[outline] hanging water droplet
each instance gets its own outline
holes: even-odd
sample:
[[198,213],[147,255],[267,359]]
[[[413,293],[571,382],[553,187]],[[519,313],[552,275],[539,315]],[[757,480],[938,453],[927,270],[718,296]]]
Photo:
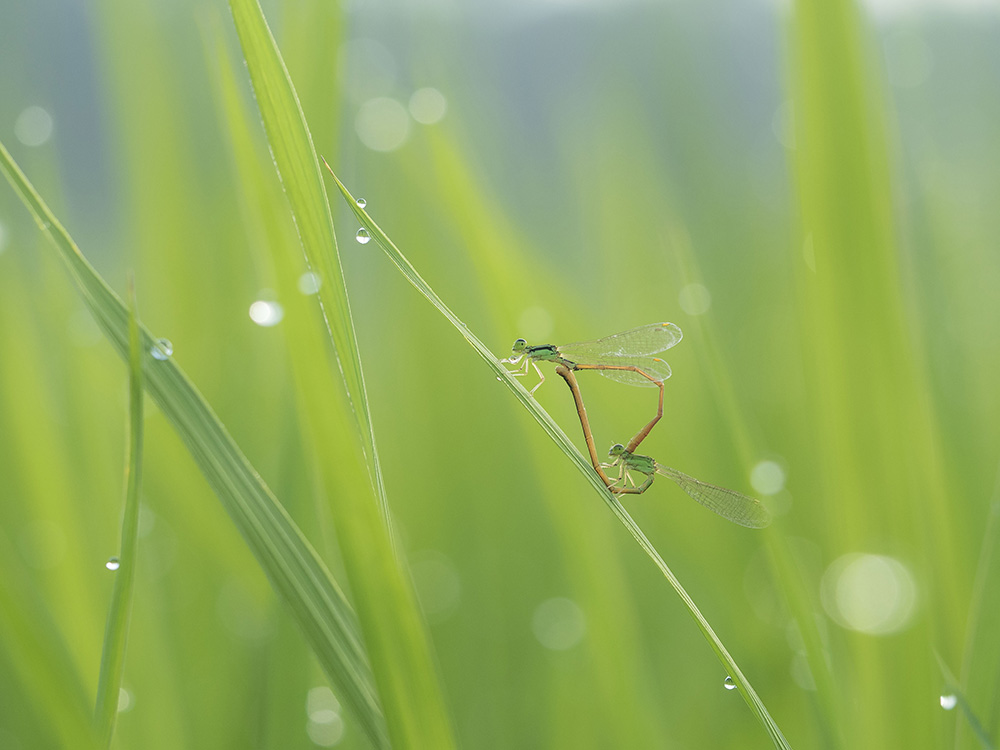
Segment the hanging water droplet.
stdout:
[[152,345],[150,352],[152,357],[161,361],[167,360],[173,353],[173,345],[167,338],[160,338]]
[[361,208],[365,208],[367,204],[367,201],[363,198],[359,198],[356,200],[356,204]]
[[358,230],[356,235],[356,239],[358,243],[362,244],[366,244],[370,241],[371,237],[367,229],[363,227]]
[[110,557],[106,564],[106,568],[109,570],[114,571],[119,570],[120,564],[119,558],[115,557]]
[[724,681],[724,685],[725,689],[729,690],[733,690],[737,687],[731,676],[727,676]]
[[941,707],[945,710],[950,710],[954,709],[957,704],[957,696],[953,694],[946,695],[940,695],[940,703]]

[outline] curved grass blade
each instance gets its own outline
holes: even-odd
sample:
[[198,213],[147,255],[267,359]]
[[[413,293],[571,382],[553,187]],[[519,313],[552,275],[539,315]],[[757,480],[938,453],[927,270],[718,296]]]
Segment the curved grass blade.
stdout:
[[437,295],[407,259],[362,208],[327,165],[346,202],[363,226],[410,283],[451,323],[481,357],[493,373],[512,393],[556,444],[577,467],[601,496],[614,514],[658,568],[678,595],[759,722],[778,750],[790,750],[790,746],[758,695],[715,632],[686,591],[645,535],[618,500],[612,495],[586,458],[578,451],[570,439],[515,378]]
[[[1000,611],[994,604],[1000,596],[1000,555],[997,548],[1000,540],[1000,471],[998,471],[994,483],[994,489],[987,508],[987,517],[975,575],[973,595],[967,622],[962,659],[961,680],[957,680],[948,670],[942,658],[938,655],[938,662],[947,680],[955,686],[964,685],[964,693],[975,696],[979,705],[986,707],[984,719],[988,728],[987,736],[997,737],[1000,724],[1000,676],[996,668],[1000,654],[1000,645],[996,636],[1000,623]],[[967,736],[970,729],[982,740],[981,732],[970,719],[968,728],[960,722],[957,726],[955,747],[967,747],[970,743]],[[968,710],[963,696],[962,701],[963,710]]]
[[[310,268],[322,278],[319,290],[321,309],[339,362],[339,373],[325,355],[329,342],[311,330],[290,327],[290,351],[297,380],[321,383],[307,394],[306,424],[323,459],[319,464],[323,483],[328,490],[344,486],[338,469],[344,451],[338,449],[336,430],[343,410],[335,400],[342,386],[354,412],[360,443],[368,463],[372,489],[343,495],[328,494],[336,520],[335,528],[392,742],[395,746],[446,750],[455,743],[430,645],[410,579],[401,568],[394,553],[388,515],[351,312],[335,240],[331,212],[314,148],[297,96],[257,0],[230,0],[230,6],[274,161]],[[293,287],[299,273],[289,274],[290,258],[284,253],[274,261],[284,285]]]
[[231,0],[230,7],[275,165],[293,215],[303,250],[311,271],[321,278],[318,293],[324,320],[335,349],[341,378],[345,385],[386,525],[390,527],[390,516],[379,466],[361,362],[345,280],[340,262],[329,204],[312,141],[299,101],[274,39],[256,0]]
[[131,612],[137,556],[139,506],[143,445],[143,398],[141,341],[133,278],[130,274],[128,291],[129,371],[129,411],[130,417],[128,462],[126,468],[127,486],[121,532],[121,549],[114,569],[116,573],[104,640],[96,703],[95,719],[100,739],[104,746],[110,746],[118,711],[119,693],[122,681]]
[[30,705],[37,707],[38,717],[49,725],[39,730],[61,742],[61,747],[94,750],[102,747],[95,730],[90,696],[75,665],[75,660],[56,623],[51,620],[51,611],[4,529],[0,528],[0,624],[0,631],[4,652],[2,660],[4,688],[18,691]]
[[[935,651],[935,656],[945,681],[945,687],[941,700],[942,707],[945,707],[946,697],[953,699],[954,703],[950,707],[959,706],[966,719],[968,726],[977,739],[984,750],[995,750],[995,746],[991,740],[988,732],[985,728],[966,698],[965,693],[961,688],[959,682],[939,653]],[[964,747],[965,745],[957,741],[955,747]]]
[[[156,339],[140,325],[146,388],[174,427],[249,546],[278,595],[285,601],[344,705],[348,707],[363,732],[377,748],[389,747],[385,724],[353,611],[319,556],[243,454],[202,396],[172,359],[153,359],[149,353]],[[128,356],[128,316],[124,304],[88,262],[0,142],[0,169],[56,248],[80,294],[110,342],[123,358]]]

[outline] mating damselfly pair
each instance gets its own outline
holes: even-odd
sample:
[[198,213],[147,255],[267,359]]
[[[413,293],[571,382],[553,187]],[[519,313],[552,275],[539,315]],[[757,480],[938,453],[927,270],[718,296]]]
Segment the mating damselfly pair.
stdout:
[[[551,361],[571,389],[592,463],[596,472],[614,494],[641,494],[650,486],[656,473],[668,476],[696,501],[730,521],[749,528],[761,528],[770,524],[770,515],[759,501],[736,491],[710,484],[658,463],[650,457],[634,453],[663,415],[664,382],[672,374],[669,365],[656,355],[671,348],[681,341],[683,334],[673,323],[655,323],[595,340],[562,345],[529,345],[525,339],[516,339],[511,356],[501,362],[522,366],[512,373],[517,377],[527,374],[529,366],[534,368],[541,379],[529,392],[534,393],[546,379],[537,363]],[[610,379],[631,385],[659,387],[658,409],[654,418],[625,445],[617,443],[610,450],[611,463],[602,463],[598,457],[592,432],[574,372],[592,370]],[[612,480],[604,470],[618,467],[620,473]],[[638,485],[632,477],[633,472],[646,478]]]

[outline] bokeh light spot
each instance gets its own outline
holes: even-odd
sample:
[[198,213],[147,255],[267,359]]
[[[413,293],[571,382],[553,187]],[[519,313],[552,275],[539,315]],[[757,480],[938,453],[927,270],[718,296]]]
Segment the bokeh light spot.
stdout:
[[874,635],[884,635],[902,630],[910,621],[916,606],[916,586],[912,574],[901,562],[889,556],[853,553],[838,558],[828,567],[823,576],[821,587],[822,602],[827,614],[844,628]]
[[282,306],[275,301],[257,300],[250,305],[249,311],[249,315],[252,321],[258,325],[264,327],[271,327],[280,323],[283,318],[284,312]]
[[559,597],[545,600],[536,608],[532,620],[532,630],[537,640],[546,648],[553,650],[567,650],[577,645],[584,637],[586,630],[584,614],[577,604],[568,598]]
[[756,464],[753,468],[750,475],[750,482],[755,491],[763,495],[774,495],[778,493],[784,488],[786,479],[784,470],[777,462],[770,460],[765,460]]
[[341,81],[346,92],[358,102],[375,97],[388,95],[394,88],[397,76],[397,64],[393,55],[381,42],[368,38],[361,38],[346,41],[341,47],[338,67]]
[[410,133],[410,117],[401,103],[389,97],[376,97],[365,102],[359,109],[355,122],[355,129],[359,138],[365,146],[375,151],[388,152],[400,148],[406,141]]
[[304,295],[314,295],[319,291],[322,285],[322,278],[314,272],[309,271],[302,274],[299,278],[297,284],[299,291]]
[[14,130],[15,135],[22,144],[32,147],[41,146],[51,138],[54,128],[54,120],[48,111],[38,106],[29,106],[20,113],[15,121]]
[[417,90],[412,95],[409,102],[409,113],[416,122],[426,125],[435,124],[443,118],[447,110],[447,100],[437,88],[426,87]]
[[678,301],[681,308],[686,314],[694,316],[701,315],[707,312],[711,306],[711,295],[709,290],[703,285],[699,283],[690,283],[681,288],[678,295]]
[[454,612],[461,595],[461,582],[455,567],[445,555],[435,551],[428,551],[414,557],[411,570],[420,603],[427,618],[432,622],[441,622]]

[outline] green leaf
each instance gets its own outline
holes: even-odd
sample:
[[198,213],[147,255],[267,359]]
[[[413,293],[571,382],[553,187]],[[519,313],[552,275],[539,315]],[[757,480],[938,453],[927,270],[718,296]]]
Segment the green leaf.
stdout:
[[770,737],[776,748],[785,749],[790,747],[761,700],[724,645],[676,577],[638,526],[618,500],[607,488],[590,463],[576,448],[568,437],[519,382],[438,296],[395,245],[357,202],[331,169],[330,171],[349,206],[363,226],[410,283],[444,315],[486,363],[493,375],[507,387],[562,451],[579,469],[628,531],[665,577],[681,600],[758,720]]
[[127,486],[121,532],[121,550],[114,567],[115,577],[106,628],[97,694],[95,718],[102,745],[110,746],[118,711],[119,693],[121,687],[131,614],[137,556],[139,509],[143,445],[143,413],[142,352],[134,280],[130,275],[128,292],[129,310],[128,320],[129,342],[129,413],[130,419],[128,459],[126,469]]
[[[387,747],[386,731],[369,666],[362,646],[354,613],[318,555],[237,446],[214,413],[173,359],[159,360],[149,354],[156,339],[143,327],[141,331],[145,387],[167,416],[253,552],[278,595],[286,602],[343,703],[348,706],[359,726],[376,747]],[[1,143],[0,168],[53,244],[98,325],[123,358],[128,356],[128,314],[124,304],[90,265]]]
[[[288,316],[288,335],[292,365],[304,401],[302,411],[319,460],[320,477],[333,511],[336,531],[372,667],[394,746],[444,749],[455,745],[428,639],[408,575],[401,568],[393,548],[387,504],[379,466],[350,306],[336,245],[330,209],[313,145],[295,90],[258,4],[253,0],[232,0],[230,5],[273,158],[292,213],[309,269],[320,276],[319,302],[330,339],[325,339],[316,325],[311,325],[302,297],[293,291],[286,298],[299,312]],[[295,281],[306,266],[274,246],[273,257],[281,288],[295,290]],[[370,483],[356,481],[358,455],[366,460]],[[358,438],[353,446],[344,438],[353,424]],[[335,364],[327,354],[331,340],[336,356]]]
[[[813,503],[834,509],[837,521],[823,531],[829,548],[846,550],[870,546],[874,529],[892,528],[898,550],[909,550],[927,600],[937,603],[923,613],[935,640],[955,645],[960,637],[953,612],[964,611],[970,596],[968,578],[960,574],[965,551],[956,545],[954,491],[944,473],[940,429],[933,411],[920,327],[914,326],[906,286],[908,271],[897,232],[892,145],[880,52],[858,4],[851,0],[795,2],[786,64],[793,104],[795,148],[792,153],[801,223],[801,253],[795,258],[800,285],[802,348],[810,408],[802,426],[814,438],[813,451],[822,469]],[[925,710],[897,727],[888,727],[883,718],[908,712],[911,696],[906,691],[888,690],[878,680],[860,680],[850,691],[849,701],[826,689],[821,701],[830,726],[838,719],[847,747],[921,744],[937,730],[941,716]],[[930,649],[909,645],[919,656],[906,662],[910,675],[900,674],[899,658],[889,649],[876,649],[860,638],[840,653],[851,664],[842,670],[885,675],[917,685],[931,672]],[[810,646],[811,662],[817,662],[816,648]]]

